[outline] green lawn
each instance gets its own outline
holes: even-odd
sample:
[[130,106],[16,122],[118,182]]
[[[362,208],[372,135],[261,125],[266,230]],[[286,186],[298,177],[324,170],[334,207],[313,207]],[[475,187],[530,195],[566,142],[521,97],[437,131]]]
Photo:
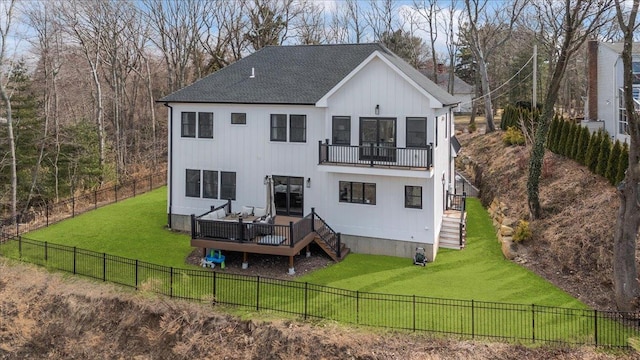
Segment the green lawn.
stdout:
[[[441,250],[435,262],[423,267],[412,265],[410,258],[351,254],[344,261],[300,278],[295,282],[247,277],[225,273],[216,273],[185,265],[185,258],[191,250],[188,235],[171,232],[166,229],[166,187],[93,211],[29,234],[24,237],[48,242],[48,246],[27,241],[7,243],[0,248],[3,255],[67,271],[176,297],[238,305],[246,309],[259,309],[365,325],[491,337],[521,341],[541,340],[592,343],[597,332],[599,343],[624,345],[632,332],[609,319],[594,320],[594,312],[578,301],[533,273],[503,258],[488,215],[476,199],[468,199],[467,248],[462,251]],[[53,243],[96,251],[97,254],[57,247]],[[153,266],[109,256],[110,254],[165,266]]]
[[72,219],[60,222],[43,229],[25,234],[27,238],[86,249],[167,266],[180,267],[186,267],[185,258],[191,252],[190,239],[187,235],[167,230],[166,200],[167,188],[163,187],[151,192],[82,214]]
[[385,256],[351,254],[342,262],[302,277],[298,280],[317,284],[360,291],[427,296],[434,297],[556,306],[585,308],[582,303],[532,272],[503,258],[489,215],[477,199],[468,199],[467,247],[463,251],[440,249],[436,261],[424,267],[412,265],[410,259]]

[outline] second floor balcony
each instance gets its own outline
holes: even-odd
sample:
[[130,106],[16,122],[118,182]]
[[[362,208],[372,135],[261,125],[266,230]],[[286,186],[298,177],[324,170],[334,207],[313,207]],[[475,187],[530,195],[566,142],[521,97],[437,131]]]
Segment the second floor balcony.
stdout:
[[319,141],[319,165],[340,165],[364,167],[415,170],[430,170],[433,166],[433,145],[430,144],[423,148],[402,148],[389,146],[383,143],[354,146],[348,145],[334,145]]

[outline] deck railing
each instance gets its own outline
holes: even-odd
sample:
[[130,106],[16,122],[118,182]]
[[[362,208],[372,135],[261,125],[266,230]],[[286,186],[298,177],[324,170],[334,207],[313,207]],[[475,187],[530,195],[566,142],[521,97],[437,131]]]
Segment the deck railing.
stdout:
[[429,169],[433,167],[433,145],[430,144],[423,148],[403,148],[371,144],[365,146],[333,145],[319,141],[319,164],[337,164],[356,165],[374,167],[378,166],[383,167],[389,167]]
[[[312,223],[314,226],[313,230],[335,253],[338,258],[341,258],[341,234],[336,232],[330,227],[326,221],[315,212],[315,208],[312,208],[311,216],[312,218]],[[315,222],[318,221],[320,226],[316,226]]]

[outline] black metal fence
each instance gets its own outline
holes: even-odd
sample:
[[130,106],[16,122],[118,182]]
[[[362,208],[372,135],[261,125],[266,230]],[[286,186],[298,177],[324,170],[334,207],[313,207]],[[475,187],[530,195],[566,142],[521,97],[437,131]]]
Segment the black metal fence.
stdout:
[[33,263],[68,272],[172,297],[216,304],[224,304],[248,308],[258,311],[265,310],[295,315],[304,318],[328,319],[350,324],[456,335],[466,338],[480,338],[527,343],[557,343],[626,348],[629,337],[640,337],[639,314],[543,306],[434,298],[418,296],[361,292],[299,282],[205,270],[174,268],[82,249],[43,242],[13,235],[3,234],[0,244],[0,255]]
[[111,187],[92,191],[57,202],[35,207],[25,213],[18,214],[15,219],[10,217],[4,219],[0,219],[0,233],[19,235],[24,233],[42,228],[66,219],[75,217],[76,215],[138,195],[160,187],[166,185],[166,172],[160,172],[158,173],[136,178]]

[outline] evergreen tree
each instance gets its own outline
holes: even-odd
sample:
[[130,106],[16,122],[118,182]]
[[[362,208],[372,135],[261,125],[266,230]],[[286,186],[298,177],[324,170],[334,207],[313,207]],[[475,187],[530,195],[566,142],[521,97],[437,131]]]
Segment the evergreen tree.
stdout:
[[556,130],[556,134],[555,134],[553,142],[554,144],[554,152],[557,154],[561,153],[560,152],[560,141],[562,133],[562,129],[564,124],[563,119],[556,114],[554,117],[557,119],[558,123]]
[[558,144],[558,153],[561,155],[565,155],[565,150],[566,144],[568,140],[569,134],[570,128],[569,130],[570,125],[571,124],[563,119],[562,120],[562,126],[560,138]]
[[586,165],[586,155],[588,151],[589,141],[590,143],[591,133],[587,127],[581,127],[580,135],[578,143],[578,146],[576,150],[575,158],[578,163],[582,165]]
[[618,184],[624,180],[626,171],[628,166],[629,147],[627,143],[625,142],[622,146],[620,154],[618,161],[618,165],[615,184]]
[[600,152],[598,155],[597,159],[596,174],[600,175],[604,177],[606,173],[609,156],[611,152],[612,145],[611,144],[611,140],[607,133],[602,137],[602,141],[600,147]]
[[563,153],[566,157],[571,158],[572,151],[576,136],[576,130],[577,130],[576,126],[574,122],[570,121],[569,123],[568,121],[569,127],[569,132],[568,130],[567,140],[564,147]]
[[622,147],[619,141],[617,139],[611,150],[608,161],[607,166],[605,173],[605,177],[609,180],[611,184],[615,186],[616,184],[619,161],[620,156]]
[[585,165],[589,168],[591,172],[596,173],[596,170],[598,155],[600,151],[600,146],[602,142],[603,133],[601,129],[599,131],[591,136],[585,160]]
[[546,146],[550,151],[555,152],[554,145],[554,140],[556,133],[558,124],[557,117],[554,116],[554,117],[550,125],[550,129],[548,135],[547,142]]

